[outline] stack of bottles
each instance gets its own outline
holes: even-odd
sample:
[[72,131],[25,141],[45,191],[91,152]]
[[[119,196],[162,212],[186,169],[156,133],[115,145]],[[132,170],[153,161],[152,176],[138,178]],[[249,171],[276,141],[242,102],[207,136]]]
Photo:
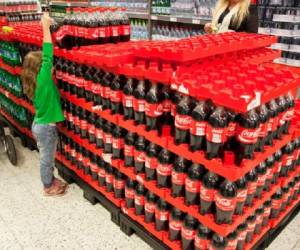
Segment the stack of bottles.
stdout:
[[99,7],[97,8],[74,8],[71,14],[69,11],[64,18],[62,25],[57,24],[57,23],[52,26],[52,31],[54,34],[55,39],[58,45],[62,48],[71,48],[75,46],[83,46],[95,44],[116,43],[130,41],[130,22],[124,10],[113,8],[103,8]]
[[148,4],[148,0],[130,0],[116,1],[98,0],[92,0],[91,3],[92,6],[112,7],[126,8],[125,9],[129,12],[131,12],[136,13],[136,12],[140,13],[147,12]]
[[10,92],[14,95],[18,97],[22,97],[23,95],[23,91],[21,82],[19,77],[15,75],[13,75],[6,71],[0,68],[0,86],[1,86]]
[[147,20],[139,19],[132,19],[130,20],[131,30],[131,40],[147,40],[149,37],[148,26],[148,22]]
[[0,57],[2,58],[3,62],[7,64],[12,66],[16,66],[21,65],[21,60],[18,48],[14,43],[4,41],[0,41]]
[[34,13],[32,14],[15,14],[7,16],[7,20],[9,25],[21,25],[19,24],[26,25],[39,24],[41,19],[41,15],[43,14],[38,13]]
[[37,1],[38,0],[2,0],[0,3],[0,15],[15,14],[17,14],[25,12],[35,12],[38,10]]

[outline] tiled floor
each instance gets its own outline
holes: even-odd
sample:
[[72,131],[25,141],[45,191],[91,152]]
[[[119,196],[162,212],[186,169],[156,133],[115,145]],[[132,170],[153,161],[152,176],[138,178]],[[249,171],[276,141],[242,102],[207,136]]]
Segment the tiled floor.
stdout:
[[[30,151],[21,147],[17,138],[15,141],[17,146],[19,159],[19,166],[15,167],[11,166],[4,153],[0,153],[0,249],[10,249],[14,250],[23,249],[78,249],[82,250],[87,249],[117,249],[132,250],[130,249],[146,250],[151,248],[135,235],[128,237],[123,234],[117,226],[112,223],[108,212],[98,204],[93,206],[82,197],[82,191],[75,184],[71,185],[67,195],[59,198],[46,198],[42,196],[38,165],[38,153]],[[300,214],[279,236],[269,248],[271,250],[291,250],[300,249]]]

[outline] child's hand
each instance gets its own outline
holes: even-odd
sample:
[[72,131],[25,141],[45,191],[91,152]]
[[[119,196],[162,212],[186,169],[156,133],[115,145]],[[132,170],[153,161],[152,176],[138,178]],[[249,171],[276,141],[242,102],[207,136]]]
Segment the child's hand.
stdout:
[[213,32],[212,23],[206,23],[204,27],[205,32],[211,34]]
[[53,23],[53,19],[49,16],[49,13],[45,12],[42,17],[41,19],[42,25],[43,27],[48,29],[51,25]]

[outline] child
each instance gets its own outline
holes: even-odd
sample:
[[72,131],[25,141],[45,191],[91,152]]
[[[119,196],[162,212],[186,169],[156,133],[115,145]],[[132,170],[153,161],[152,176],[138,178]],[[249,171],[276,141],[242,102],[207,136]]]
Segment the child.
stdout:
[[42,52],[30,52],[25,58],[23,65],[23,71],[21,75],[21,78],[25,95],[32,100],[35,110],[35,115],[32,130],[33,134],[36,139],[40,154],[40,173],[42,182],[44,186],[44,196],[54,196],[65,195],[67,188],[67,184],[55,178],[53,174],[58,135],[57,132],[56,123],[64,120],[63,112],[62,112],[59,93],[52,79],[53,53],[53,46],[50,31],[50,26],[52,21],[48,13],[44,13],[41,21],[43,30],[43,48]]

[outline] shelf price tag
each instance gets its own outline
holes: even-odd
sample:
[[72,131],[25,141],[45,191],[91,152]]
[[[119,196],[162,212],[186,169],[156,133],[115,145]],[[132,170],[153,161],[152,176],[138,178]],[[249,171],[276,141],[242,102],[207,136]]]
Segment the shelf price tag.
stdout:
[[152,15],[151,18],[153,20],[158,20],[158,16],[156,16]]
[[200,19],[192,19],[192,23],[195,24],[200,24]]
[[170,17],[170,21],[173,22],[177,22],[177,18],[175,17]]

